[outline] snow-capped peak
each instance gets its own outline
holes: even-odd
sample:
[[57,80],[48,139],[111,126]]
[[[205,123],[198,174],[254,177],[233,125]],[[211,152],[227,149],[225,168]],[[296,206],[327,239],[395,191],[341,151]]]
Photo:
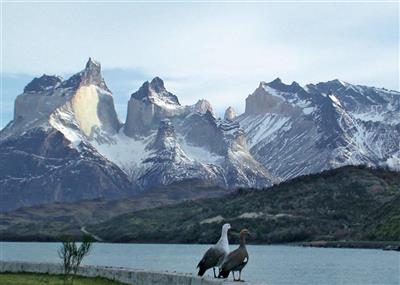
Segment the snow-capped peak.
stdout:
[[86,64],[84,69],[80,72],[72,76],[61,84],[60,87],[64,88],[68,88],[77,89],[82,86],[94,85],[102,89],[111,95],[111,92],[107,86],[102,76],[101,71],[101,64],[91,58],[89,58]]
[[336,79],[332,80],[332,82],[337,83],[343,86],[345,86],[350,85],[348,83],[343,81],[339,79]]
[[166,91],[164,84],[164,81],[159,77],[155,77],[151,80],[150,85],[150,87],[156,92],[158,93]]
[[234,121],[236,118],[236,113],[234,109],[232,108],[234,107],[229,106],[225,112],[224,116],[224,120],[230,121]]
[[58,87],[61,83],[62,82],[62,78],[58,76],[53,75],[49,75],[43,74],[41,77],[37,78],[35,77],[31,82],[26,85],[24,89],[24,93],[29,92],[40,92],[54,89]]
[[192,106],[189,107],[192,109],[192,112],[196,112],[199,113],[204,114],[208,111],[214,114],[214,112],[212,106],[209,101],[208,101],[204,99],[201,99]]
[[152,145],[151,143],[151,148],[159,150],[165,149],[169,149],[171,150],[175,148],[176,142],[176,136],[175,129],[170,120],[166,119],[161,121],[154,141]]
[[290,84],[284,84],[280,78],[276,78],[276,79],[268,83],[263,83],[262,85],[265,89],[265,86],[267,86],[280,92],[291,93],[303,93],[305,90],[295,81],[294,81]]
[[86,69],[95,68],[99,68],[100,70],[101,66],[100,62],[91,57],[90,56],[86,64]]
[[277,77],[277,78],[270,82],[268,83],[271,84],[283,84],[282,80],[280,79],[282,78]]
[[144,102],[152,103],[160,107],[169,109],[174,108],[180,105],[178,98],[173,94],[167,91],[165,87],[162,78],[156,77],[150,82],[146,81],[139,89],[139,90],[132,94],[130,98],[140,100]]

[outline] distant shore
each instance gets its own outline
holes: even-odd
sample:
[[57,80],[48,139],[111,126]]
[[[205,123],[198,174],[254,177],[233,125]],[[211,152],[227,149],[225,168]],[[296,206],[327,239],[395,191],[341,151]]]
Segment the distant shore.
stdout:
[[[264,245],[269,246],[278,245],[293,246],[308,247],[331,248],[346,248],[369,249],[376,249],[389,250],[400,251],[400,241],[326,241],[323,240],[319,241],[298,242],[286,243],[249,243],[249,245]],[[57,240],[15,240],[9,239],[7,240],[0,240],[0,242],[62,242]],[[132,244],[158,244],[156,243],[152,243],[132,242]],[[95,241],[101,243],[113,243],[111,242]],[[172,243],[166,242],[162,244],[176,244]],[[130,244],[127,242],[122,242],[122,244]]]
[[308,247],[336,248],[348,248],[371,249],[378,249],[389,250],[400,251],[400,241],[313,241],[309,242],[304,242],[290,243],[289,245]]

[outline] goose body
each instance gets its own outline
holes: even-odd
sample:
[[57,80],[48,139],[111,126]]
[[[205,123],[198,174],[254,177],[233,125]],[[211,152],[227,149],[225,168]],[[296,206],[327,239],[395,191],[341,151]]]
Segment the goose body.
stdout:
[[213,268],[214,273],[214,277],[217,277],[215,271],[215,267],[220,267],[223,262],[225,258],[229,252],[229,244],[227,235],[230,228],[230,224],[224,224],[222,228],[221,236],[217,243],[211,247],[207,250],[198,264],[196,268],[199,268],[198,275],[202,277],[208,269]]

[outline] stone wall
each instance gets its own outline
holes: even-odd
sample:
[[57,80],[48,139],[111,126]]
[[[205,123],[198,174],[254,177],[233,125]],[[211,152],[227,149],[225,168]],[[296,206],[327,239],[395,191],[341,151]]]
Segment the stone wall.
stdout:
[[[141,285],[205,285],[231,285],[234,283],[226,280],[202,278],[191,274],[149,271],[118,267],[109,267],[86,265],[82,265],[78,272],[78,275],[90,277],[101,277],[122,282],[126,284]],[[0,261],[0,272],[25,272],[38,273],[61,274],[62,272],[61,264],[49,263],[39,263],[17,262]]]

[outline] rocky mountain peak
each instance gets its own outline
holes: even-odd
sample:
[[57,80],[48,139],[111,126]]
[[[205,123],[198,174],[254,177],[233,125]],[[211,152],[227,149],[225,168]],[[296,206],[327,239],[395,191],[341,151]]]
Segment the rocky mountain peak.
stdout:
[[294,80],[291,84],[291,86],[302,87],[298,84],[300,83],[298,83],[295,81]]
[[95,60],[90,57],[89,57],[88,61],[87,61],[85,69],[96,69],[100,71],[101,67],[101,66],[100,62],[99,62]]
[[35,77],[31,82],[26,85],[24,89],[24,93],[29,92],[40,92],[54,89],[60,85],[62,81],[62,78],[58,76],[54,76],[43,74],[41,77],[37,78]]
[[158,77],[154,77],[151,82],[147,81],[140,87],[138,91],[134,92],[131,96],[131,98],[143,101],[144,102],[153,103],[160,106],[164,103],[174,105],[180,105],[178,98],[173,94],[167,91],[165,87],[162,79]]
[[101,64],[91,58],[89,58],[85,66],[85,69],[69,78],[69,79],[65,81],[60,85],[64,88],[72,88],[77,89],[82,86],[96,85],[111,94],[111,92],[108,88],[102,76],[101,71]]
[[317,83],[315,86],[319,92],[326,93],[326,94],[330,93],[334,93],[335,91],[339,89],[347,86],[349,84],[347,84],[342,81],[338,79],[335,79],[330,81]]
[[282,80],[280,79],[282,78],[277,77],[277,78],[270,82],[269,84],[283,84]]
[[133,136],[138,134],[142,135],[157,127],[161,120],[177,116],[184,112],[184,108],[180,104],[177,96],[167,91],[161,78],[155,77],[151,82],[147,81],[135,92],[132,94],[128,104],[128,109],[126,122],[124,130],[126,135]]
[[194,105],[193,110],[195,112],[199,113],[204,114],[208,111],[213,114],[213,109],[209,101],[208,101],[204,99],[200,99],[202,100],[198,100],[198,102]]
[[142,84],[142,85],[137,91],[131,94],[131,98],[132,98],[136,99],[141,100],[150,96],[150,85],[149,81],[147,81]]
[[153,78],[149,85],[156,93],[160,93],[161,92],[166,91],[163,80],[161,78],[157,77]]
[[304,91],[303,89],[297,82],[293,81],[290,85],[283,83],[281,79],[279,78],[276,79],[266,84],[265,85],[281,92],[291,93],[295,93]]
[[230,121],[234,121],[236,117],[236,113],[234,109],[232,108],[234,107],[229,106],[225,112],[224,116],[224,120]]
[[328,82],[336,84],[343,86],[345,86],[349,84],[339,79],[333,79],[335,80],[329,81]]
[[245,113],[249,115],[250,114],[255,115],[273,111],[277,105],[281,104],[285,99],[279,93],[280,86],[283,85],[279,78],[269,83],[261,82],[254,92],[247,97],[246,100]]
[[176,137],[176,135],[174,127],[170,121],[170,120],[166,119],[161,121],[160,122],[156,136],[153,145],[152,143],[152,148],[157,150],[168,149],[174,148]]
[[81,78],[81,85],[90,85],[92,84],[97,85],[102,88],[110,92],[111,94],[111,92],[106,85],[101,73],[101,67],[100,63],[96,61],[91,58],[90,57],[83,72]]

